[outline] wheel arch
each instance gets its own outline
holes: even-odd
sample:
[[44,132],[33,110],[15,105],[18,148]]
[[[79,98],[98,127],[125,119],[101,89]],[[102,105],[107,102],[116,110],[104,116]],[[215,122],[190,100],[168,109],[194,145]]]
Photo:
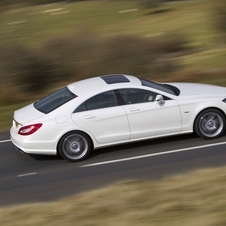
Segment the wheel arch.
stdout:
[[61,136],[57,143],[56,149],[58,156],[60,154],[59,151],[59,145],[64,136],[70,134],[70,133],[74,133],[78,132],[86,135],[90,140],[92,147],[91,147],[93,151],[94,147],[94,143],[93,140],[89,134],[81,130],[71,130],[67,132],[62,135]]

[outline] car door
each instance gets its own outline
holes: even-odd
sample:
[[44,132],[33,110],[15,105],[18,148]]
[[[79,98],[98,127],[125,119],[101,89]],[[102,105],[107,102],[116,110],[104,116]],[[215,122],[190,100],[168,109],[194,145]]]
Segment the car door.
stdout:
[[83,103],[76,109],[72,115],[72,120],[79,126],[89,133],[93,135],[98,143],[103,144],[112,143],[129,140],[130,134],[129,126],[128,121],[125,110],[123,106],[118,106],[117,98],[114,91],[107,91],[94,96],[87,100]]
[[[124,107],[126,111],[128,118],[131,134],[130,139],[135,139],[148,137],[152,137],[170,134],[176,133],[181,131],[181,116],[179,107],[177,101],[157,94],[157,93],[142,89],[121,89],[119,91],[124,100],[125,104]],[[158,102],[156,99],[157,97],[163,100]]]

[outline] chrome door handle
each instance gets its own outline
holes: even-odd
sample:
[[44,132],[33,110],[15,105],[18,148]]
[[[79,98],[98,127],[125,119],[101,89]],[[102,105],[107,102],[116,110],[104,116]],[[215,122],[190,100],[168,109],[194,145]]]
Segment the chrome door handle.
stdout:
[[138,108],[130,108],[131,113],[132,112],[135,112],[141,110]]
[[83,117],[86,119],[91,119],[97,117],[93,115],[87,115]]

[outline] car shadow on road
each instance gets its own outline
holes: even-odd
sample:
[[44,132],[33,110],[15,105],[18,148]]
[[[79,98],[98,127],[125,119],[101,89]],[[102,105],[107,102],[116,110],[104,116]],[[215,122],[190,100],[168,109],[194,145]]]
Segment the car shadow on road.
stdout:
[[64,159],[59,155],[54,156],[50,155],[51,156],[45,155],[29,155],[30,157],[37,161],[63,161]]
[[[123,151],[126,152],[127,150],[130,151],[134,149],[141,148],[141,149],[149,146],[151,150],[151,148],[159,144],[167,145],[168,147],[172,146],[172,143],[176,143],[185,144],[191,143],[197,141],[203,140],[196,135],[194,134],[187,134],[183,135],[178,135],[169,137],[152,139],[147,140],[143,141],[139,141],[126,144],[119,145],[107,147],[105,148],[97,149],[91,152],[87,159],[83,161],[94,159],[100,156],[104,158],[105,156],[110,154],[111,153],[115,153]],[[43,155],[30,155],[30,157],[37,161],[66,161],[59,155],[53,156]]]
[[87,159],[91,159],[101,155],[105,155],[110,153],[123,151],[140,148],[142,149],[142,148],[150,146],[150,148],[153,146],[160,144],[165,144],[169,146],[170,148],[170,144],[179,141],[185,143],[186,143],[193,140],[194,139],[202,139],[195,134],[186,134],[184,135],[179,135],[161,138],[151,139],[143,141],[139,141],[125,144],[107,147],[105,148],[97,149],[91,152]]

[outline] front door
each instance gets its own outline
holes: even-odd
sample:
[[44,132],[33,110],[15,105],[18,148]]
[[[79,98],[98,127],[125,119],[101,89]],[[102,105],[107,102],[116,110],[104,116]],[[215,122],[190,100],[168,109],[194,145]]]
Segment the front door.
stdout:
[[155,99],[157,94],[153,92],[147,90],[139,89],[124,89],[119,91],[124,99],[126,104],[124,107],[127,114],[128,119],[130,127],[131,135],[130,139],[145,138],[171,134],[176,133],[181,131],[181,116],[179,107],[177,101],[169,98],[165,98],[164,102],[158,103]]

